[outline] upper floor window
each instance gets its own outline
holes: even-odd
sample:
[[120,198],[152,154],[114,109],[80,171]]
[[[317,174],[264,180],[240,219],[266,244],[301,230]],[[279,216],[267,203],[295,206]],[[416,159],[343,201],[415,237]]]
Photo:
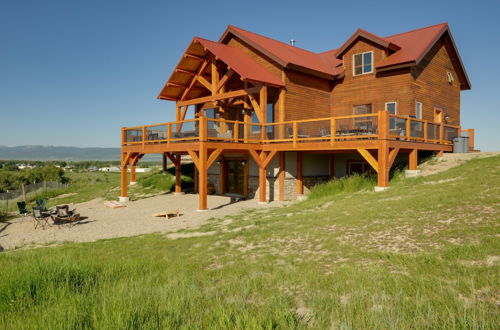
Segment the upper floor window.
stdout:
[[387,111],[391,114],[397,114],[397,102],[387,102],[385,105],[386,111]]
[[358,75],[365,74],[373,72],[373,51],[369,51],[369,52],[360,53],[356,54],[353,55],[353,73],[354,75]]
[[417,119],[422,119],[422,103],[420,102],[416,102],[415,115]]

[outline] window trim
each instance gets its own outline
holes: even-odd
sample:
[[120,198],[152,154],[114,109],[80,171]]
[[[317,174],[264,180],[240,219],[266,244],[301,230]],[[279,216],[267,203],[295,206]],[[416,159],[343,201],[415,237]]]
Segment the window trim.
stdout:
[[[415,115],[416,119],[422,120],[423,118],[423,103],[419,101],[415,101]],[[417,105],[420,104],[420,116],[418,116],[418,112],[417,111],[418,108]]]
[[[359,76],[373,73],[374,69],[374,51],[366,51],[368,52],[364,52],[353,54],[352,57],[352,72],[353,76]],[[357,55],[361,55],[362,57],[362,63],[361,67],[363,71],[364,65],[364,57],[363,55],[367,53],[371,53],[371,71],[367,72],[363,72],[359,74],[356,74],[355,71],[356,66],[355,65],[355,56]]]
[[391,103],[395,104],[395,113],[393,114],[397,115],[398,113],[398,102],[396,101],[388,101],[390,102],[386,102],[385,105],[385,110],[389,112],[387,106],[389,104],[393,104]]

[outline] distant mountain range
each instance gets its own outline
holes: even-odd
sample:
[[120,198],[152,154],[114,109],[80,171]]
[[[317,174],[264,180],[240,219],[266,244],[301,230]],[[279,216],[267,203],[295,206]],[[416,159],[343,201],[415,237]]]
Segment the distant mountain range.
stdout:
[[[14,147],[0,146],[0,160],[41,160],[39,161],[50,160],[77,161],[94,160],[99,161],[116,160],[120,160],[120,148],[104,148],[92,147],[88,148],[72,147],[46,146],[36,145],[31,145],[27,146],[18,146]],[[146,158],[142,160],[159,160],[160,156],[153,155]]]

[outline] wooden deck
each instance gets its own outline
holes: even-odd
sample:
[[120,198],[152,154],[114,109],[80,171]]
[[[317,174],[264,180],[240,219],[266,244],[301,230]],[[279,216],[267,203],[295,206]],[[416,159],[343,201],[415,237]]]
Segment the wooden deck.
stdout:
[[[372,114],[324,118],[296,121],[268,123],[263,124],[225,120],[202,117],[194,119],[134,127],[122,128],[122,197],[127,197],[127,166],[131,168],[131,181],[135,181],[135,165],[144,154],[151,153],[162,154],[170,159],[176,168],[176,191],[180,193],[180,156],[187,154],[192,158],[199,174],[198,178],[200,199],[200,210],[206,210],[207,170],[220,155],[228,153],[249,154],[259,166],[259,201],[266,202],[266,167],[278,153],[280,157],[280,169],[279,182],[281,191],[284,178],[284,151],[309,152],[343,152],[355,150],[373,167],[378,177],[378,187],[388,187],[389,171],[398,153],[403,152],[408,153],[410,171],[417,168],[417,150],[435,151],[439,154],[452,151],[452,140],[461,134],[462,130],[459,126],[430,122],[402,116],[392,115],[385,111]],[[302,194],[302,176],[299,172],[297,193]]]

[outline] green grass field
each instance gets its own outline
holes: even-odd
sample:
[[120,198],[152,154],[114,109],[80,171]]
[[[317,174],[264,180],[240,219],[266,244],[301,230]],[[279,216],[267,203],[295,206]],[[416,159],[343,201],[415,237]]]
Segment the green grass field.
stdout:
[[271,211],[255,210],[223,219],[214,219],[198,230],[184,231],[186,238],[172,239],[160,234],[25,250],[0,253],[0,328],[16,329],[153,328],[217,329],[222,328],[275,328],[410,329],[417,328],[496,329],[500,323],[499,311],[500,297],[500,220],[500,156],[473,160],[463,165],[432,176],[395,181],[390,191],[376,194],[362,184],[344,183],[352,192],[346,192],[336,186],[320,186],[307,201]]

